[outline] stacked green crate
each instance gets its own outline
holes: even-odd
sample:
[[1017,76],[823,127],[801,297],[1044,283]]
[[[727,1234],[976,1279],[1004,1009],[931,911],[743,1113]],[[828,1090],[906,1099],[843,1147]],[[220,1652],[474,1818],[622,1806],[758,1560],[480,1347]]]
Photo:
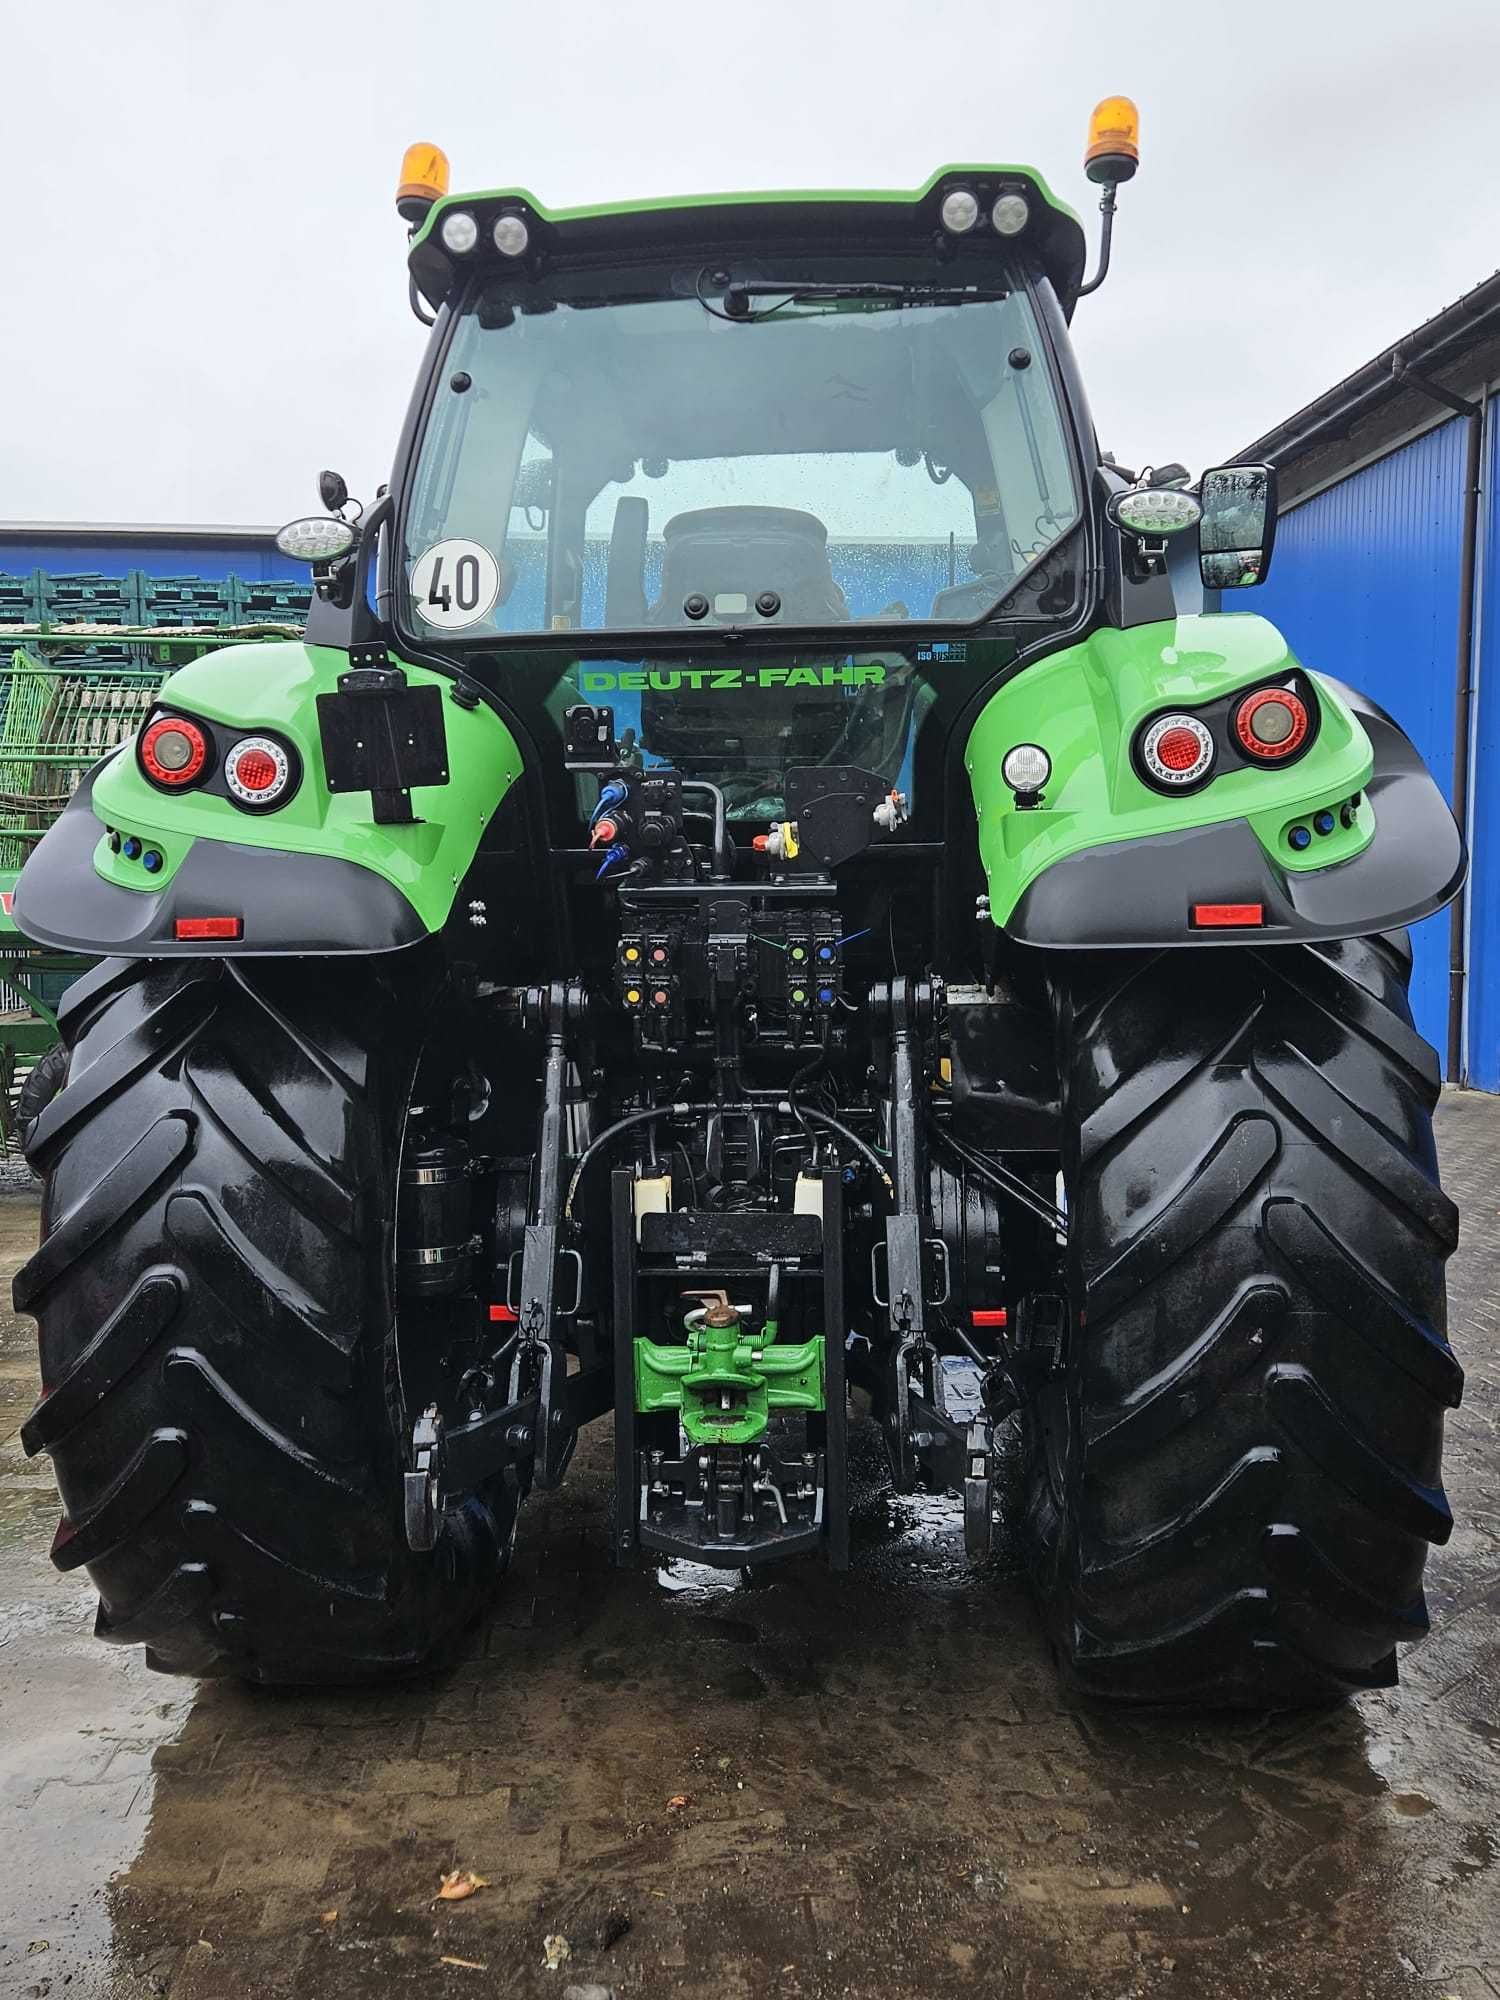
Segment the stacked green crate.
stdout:
[[40,624],[43,616],[44,571],[35,570],[21,574],[0,573],[0,627]]
[[139,571],[133,573],[142,624],[154,627],[184,627],[235,623],[234,592],[239,580],[235,578],[158,577]]
[[255,580],[232,577],[228,580],[232,587],[233,622],[239,624],[271,623],[301,625],[306,617],[312,594],[310,583],[286,578]]
[[142,621],[138,582],[139,572],[131,571],[121,578],[91,573],[67,574],[43,573],[42,622],[50,625],[85,624],[116,627],[137,625]]

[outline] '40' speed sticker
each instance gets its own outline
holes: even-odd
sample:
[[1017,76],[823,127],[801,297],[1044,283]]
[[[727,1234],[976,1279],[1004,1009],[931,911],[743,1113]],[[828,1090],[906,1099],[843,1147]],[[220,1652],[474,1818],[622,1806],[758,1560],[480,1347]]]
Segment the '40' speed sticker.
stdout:
[[429,547],[415,562],[410,576],[415,609],[427,625],[453,631],[476,623],[492,609],[499,593],[500,571],[496,558],[478,542],[454,537]]

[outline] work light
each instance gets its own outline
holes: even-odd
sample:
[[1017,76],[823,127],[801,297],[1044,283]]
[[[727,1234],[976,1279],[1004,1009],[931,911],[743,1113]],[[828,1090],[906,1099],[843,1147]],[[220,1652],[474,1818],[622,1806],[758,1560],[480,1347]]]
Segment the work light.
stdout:
[[1050,758],[1040,746],[1030,743],[1015,745],[1006,755],[1002,765],[1002,775],[1007,786],[1017,794],[1035,794],[1040,792],[1050,776],[1051,768]]
[[941,208],[941,215],[944,226],[951,234],[963,234],[973,230],[979,218],[979,204],[974,194],[966,188],[955,188],[944,197]]
[[991,219],[994,229],[1003,236],[1011,237],[1020,234],[1026,227],[1030,218],[1029,204],[1021,194],[1012,191],[1001,194],[996,200],[991,211]]
[[445,217],[441,225],[441,238],[446,248],[455,255],[464,255],[473,250],[478,239],[478,226],[472,214],[463,210],[454,210]]

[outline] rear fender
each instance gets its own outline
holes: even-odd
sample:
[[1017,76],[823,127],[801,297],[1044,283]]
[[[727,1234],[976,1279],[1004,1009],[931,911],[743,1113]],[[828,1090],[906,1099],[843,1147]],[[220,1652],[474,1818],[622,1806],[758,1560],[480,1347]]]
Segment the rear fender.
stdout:
[[[282,739],[300,763],[300,782],[283,807],[260,812],[242,811],[229,796],[198,788],[169,795],[151,784],[138,767],[133,740],[92,770],[26,864],[16,887],[12,911],[18,928],[39,944],[94,955],[147,956],[381,952],[412,945],[442,927],[488,823],[523,766],[516,739],[492,708],[449,700],[454,683],[422,667],[405,666],[408,684],[442,689],[448,783],[412,788],[413,824],[377,823],[369,792],[329,792],[315,705],[350,667],[347,651],[286,641],[207,654],[165,680],[157,706],[187,714],[208,728],[218,766],[238,736],[263,731]],[[241,936],[204,942],[177,938],[178,919],[207,916],[239,918]],[[140,856],[159,854],[160,869],[148,874]],[[139,842],[140,855],[125,854],[125,841]]]
[[[1384,711],[1343,683],[1302,668],[1274,627],[1256,615],[1213,612],[1122,630],[1106,629],[1023,670],[990,699],[976,720],[965,750],[993,921],[1017,942],[1055,948],[1148,947],[1226,943],[1330,940],[1404,926],[1438,910],[1460,890],[1467,865],[1463,842],[1448,806],[1409,740]],[[1168,709],[1212,711],[1239,691],[1298,674],[1310,684],[1319,722],[1311,747],[1287,766],[1256,767],[1222,751],[1210,780],[1188,795],[1166,796],[1146,783],[1134,764],[1134,745],[1142,723]],[[1006,751],[1028,741],[1047,750],[1053,769],[1039,808],[1019,809],[1000,772]],[[1202,905],[1258,907],[1260,921],[1206,929],[1194,916]],[[1292,830],[1305,826],[1312,836],[1305,849],[1292,845]],[[1315,831],[1319,814],[1332,814],[1332,832]]]

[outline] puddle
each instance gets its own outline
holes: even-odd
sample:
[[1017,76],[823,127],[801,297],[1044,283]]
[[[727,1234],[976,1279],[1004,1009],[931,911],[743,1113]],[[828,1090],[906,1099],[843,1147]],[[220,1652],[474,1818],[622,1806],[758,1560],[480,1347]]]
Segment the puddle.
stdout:
[[729,1595],[744,1587],[742,1571],[695,1563],[685,1559],[673,1558],[654,1572],[657,1587],[670,1595],[689,1599]]

